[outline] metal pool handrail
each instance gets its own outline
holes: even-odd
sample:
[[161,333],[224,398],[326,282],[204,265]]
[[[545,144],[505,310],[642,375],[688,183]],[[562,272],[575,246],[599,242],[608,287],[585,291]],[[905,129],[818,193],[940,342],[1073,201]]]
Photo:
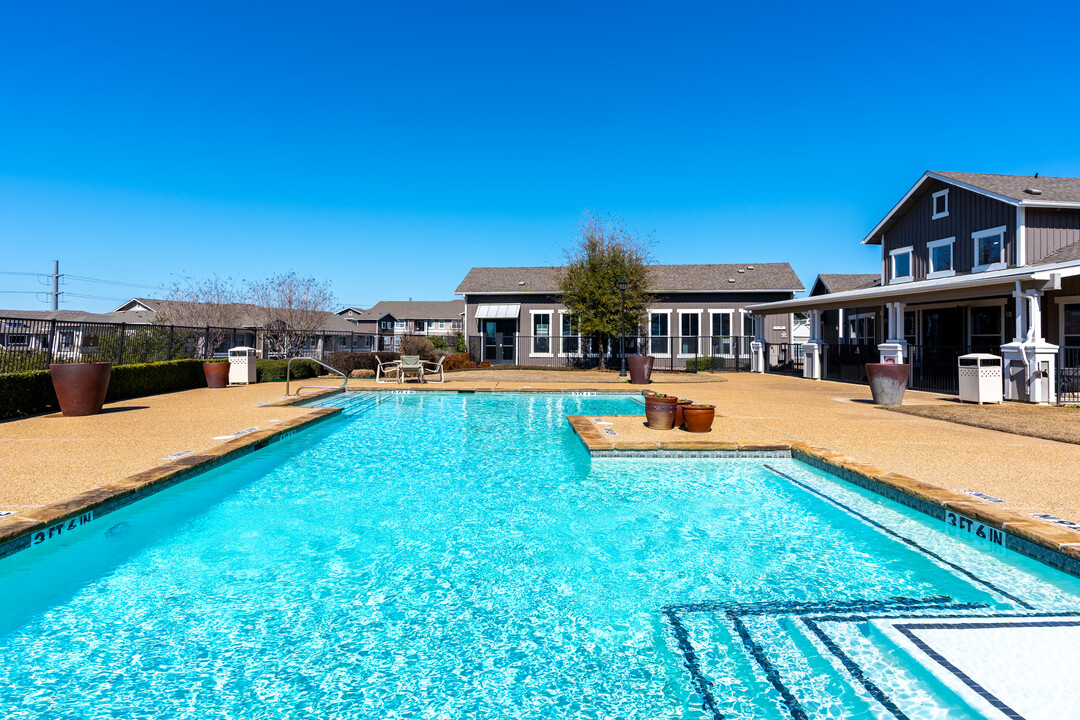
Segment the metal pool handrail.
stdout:
[[[287,363],[286,396],[290,395],[290,382],[291,364],[293,360],[310,360],[329,370],[342,376],[343,382],[339,389],[343,389],[347,386],[348,377],[345,373],[315,358],[303,356],[289,358]],[[332,388],[336,386],[309,385],[298,387],[297,396],[303,388]]]

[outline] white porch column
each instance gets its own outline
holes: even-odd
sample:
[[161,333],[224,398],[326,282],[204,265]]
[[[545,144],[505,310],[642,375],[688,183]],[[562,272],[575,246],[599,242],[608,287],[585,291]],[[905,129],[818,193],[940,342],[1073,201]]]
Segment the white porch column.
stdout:
[[897,302],[891,302],[886,304],[888,316],[888,338],[878,346],[880,358],[879,362],[893,364],[904,364],[907,349],[902,330],[903,318],[903,303]]
[[[1024,324],[1022,337],[1001,346],[1004,365],[1004,394],[1006,399],[1040,403],[1056,401],[1056,363],[1059,347],[1045,341],[1042,335],[1042,308],[1043,292],[1030,290],[1023,293],[1015,292],[1018,301],[1024,300]],[[1017,312],[1018,324],[1021,313]]]
[[755,337],[751,344],[751,372],[759,372],[764,373],[766,370],[766,360],[765,355],[766,345],[764,335],[764,316],[756,314],[752,316],[753,320]]
[[810,311],[809,322],[810,340],[803,344],[804,358],[804,377],[817,380],[822,378],[822,360],[824,346],[821,339],[821,311],[816,309]]

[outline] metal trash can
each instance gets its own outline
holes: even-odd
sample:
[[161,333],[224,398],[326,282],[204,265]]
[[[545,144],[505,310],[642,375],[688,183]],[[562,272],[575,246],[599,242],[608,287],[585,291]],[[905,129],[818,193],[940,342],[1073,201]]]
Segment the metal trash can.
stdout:
[[229,384],[246,384],[255,383],[257,378],[256,361],[256,349],[249,347],[235,347],[228,351],[230,368],[229,373]]
[[1003,386],[1002,357],[985,353],[972,353],[958,357],[959,389],[960,400],[964,402],[989,403],[1001,403],[1003,399]]

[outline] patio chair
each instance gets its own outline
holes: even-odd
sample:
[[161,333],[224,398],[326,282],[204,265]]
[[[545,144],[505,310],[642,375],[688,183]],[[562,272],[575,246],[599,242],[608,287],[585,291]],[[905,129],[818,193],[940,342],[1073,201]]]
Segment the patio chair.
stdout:
[[[441,356],[437,363],[426,361],[422,361],[422,363],[425,367],[423,372],[424,376],[438,374],[440,379],[437,381],[430,381],[432,382],[443,383],[445,379],[443,366],[446,356]],[[429,381],[422,377],[422,382],[429,382]]]
[[420,382],[423,382],[423,376],[424,368],[419,355],[403,355],[401,358],[397,380],[399,383],[403,383],[408,373],[414,373]]
[[376,371],[376,375],[375,379],[377,384],[387,384],[400,382],[400,361],[389,361],[383,362],[380,358],[376,357],[378,365]]

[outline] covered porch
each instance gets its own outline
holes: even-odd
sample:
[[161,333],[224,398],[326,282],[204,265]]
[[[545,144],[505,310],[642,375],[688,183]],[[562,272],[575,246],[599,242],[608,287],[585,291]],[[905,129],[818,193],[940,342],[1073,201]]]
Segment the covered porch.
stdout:
[[911,367],[910,388],[953,395],[958,392],[958,357],[973,352],[990,353],[1002,358],[1005,399],[1032,402],[1080,402],[1080,266],[1013,270],[841,292],[752,307],[756,316],[783,310],[808,314],[811,338],[804,345],[804,377],[866,383],[865,362],[908,363]]

